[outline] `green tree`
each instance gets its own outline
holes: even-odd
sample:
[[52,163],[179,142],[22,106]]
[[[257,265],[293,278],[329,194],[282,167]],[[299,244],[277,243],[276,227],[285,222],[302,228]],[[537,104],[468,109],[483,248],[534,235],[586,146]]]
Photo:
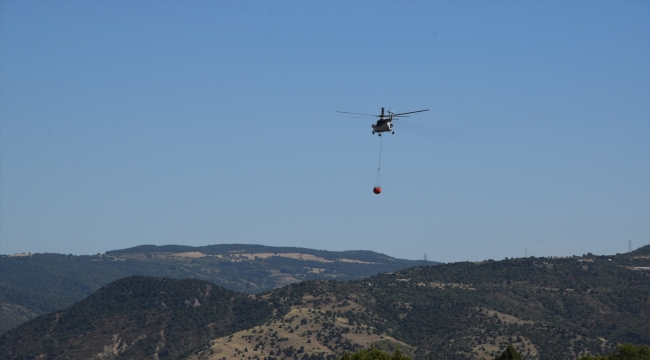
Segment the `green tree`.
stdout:
[[580,358],[579,360],[650,360],[650,349],[647,345],[637,346],[627,343],[629,344],[624,344],[618,345],[617,351],[615,353],[605,356],[595,356],[587,355]]
[[494,360],[522,360],[522,357],[511,344],[509,344],[506,349],[500,356],[496,356]]
[[347,353],[339,360],[412,360],[412,358],[406,355],[402,354],[401,350],[398,347],[393,354],[388,353],[377,348],[372,346],[367,349],[362,349],[356,352],[352,353]]

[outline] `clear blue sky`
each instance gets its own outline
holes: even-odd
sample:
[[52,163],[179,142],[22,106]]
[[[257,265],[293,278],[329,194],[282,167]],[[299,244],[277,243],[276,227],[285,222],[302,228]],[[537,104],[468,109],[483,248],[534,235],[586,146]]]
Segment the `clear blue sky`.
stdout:
[[[340,250],[369,249],[400,258],[455,261],[511,257],[556,255],[627,252],[628,239],[636,247],[650,243],[650,2],[646,1],[308,2],[1,1],[0,12],[0,253],[41,252],[88,254],[143,244],[188,244],[247,243]],[[370,120],[338,114],[336,110],[376,114],[383,106],[397,112],[427,109],[431,111],[395,122],[396,135],[384,136],[381,196],[372,195],[380,138],[371,135]]]

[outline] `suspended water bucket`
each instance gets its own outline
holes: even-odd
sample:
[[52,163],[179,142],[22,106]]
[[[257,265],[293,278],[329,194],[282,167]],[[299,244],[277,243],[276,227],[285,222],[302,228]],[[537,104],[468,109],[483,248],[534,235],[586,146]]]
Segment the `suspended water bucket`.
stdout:
[[376,194],[380,194],[381,192],[381,187],[377,186],[376,185],[373,189],[373,193]]

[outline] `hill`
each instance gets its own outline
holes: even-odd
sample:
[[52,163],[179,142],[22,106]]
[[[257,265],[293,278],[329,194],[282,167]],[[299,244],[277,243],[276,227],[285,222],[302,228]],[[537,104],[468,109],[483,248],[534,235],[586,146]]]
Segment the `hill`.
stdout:
[[[511,343],[528,359],[575,359],[584,354],[602,354],[613,350],[617,343],[649,344],[650,337],[650,271],[637,269],[650,266],[650,260],[639,252],[608,257],[534,258],[448,264],[431,267],[417,267],[347,283],[324,281],[304,282],[261,295],[283,309],[284,316],[275,318],[273,324],[243,331],[234,335],[238,342],[232,345],[224,338],[216,339],[210,348],[193,359],[234,358],[234,348],[248,347],[248,356],[280,358],[294,355],[333,359],[344,351],[350,351],[373,344],[392,350],[398,346],[417,359],[492,359]],[[267,339],[255,333],[275,335]],[[279,343],[278,338],[289,339]]]
[[[252,359],[277,360],[281,359],[332,360],[349,351],[372,345],[389,350],[399,347],[407,354],[419,359],[491,359],[512,343],[526,359],[552,360],[577,358],[585,354],[603,354],[613,351],[616,343],[650,344],[650,272],[650,259],[647,247],[635,252],[610,256],[594,256],[590,254],[581,257],[508,259],[501,261],[467,262],[410,268],[347,282],[324,280],[304,281],[245,298],[254,309],[272,309],[272,315],[243,321],[248,325],[188,342],[197,332],[177,332],[178,336],[165,338],[169,346],[179,350],[173,354],[157,353],[158,358],[183,358],[195,360]],[[130,359],[130,346],[141,336],[124,329],[106,327],[114,318],[130,319],[118,312],[96,321],[93,316],[79,317],[75,328],[84,329],[68,336],[68,338],[102,339],[94,349],[118,349],[111,353],[119,359]],[[63,356],[72,354],[70,346],[55,345],[44,336],[46,330],[59,318],[68,316],[52,314],[23,324],[0,338],[0,353],[6,352],[13,339],[21,338],[32,341],[30,347],[42,349],[46,342]],[[93,310],[101,307],[85,300],[62,313],[78,314],[81,303]],[[194,289],[178,299],[191,301],[197,296]],[[139,350],[138,354],[152,355],[156,347],[149,347],[149,353]],[[120,346],[115,347],[115,333],[121,339]],[[62,329],[49,332],[50,336],[57,336]]]
[[89,256],[78,256],[58,254],[27,254],[23,256],[0,256],[0,334],[29,319],[61,309],[83,299],[94,291],[115,280],[132,275],[161,276],[173,278],[193,278],[206,280],[229,289],[250,293],[257,293],[303,280],[323,279],[354,280],[385,272],[390,272],[422,263],[417,261],[398,259],[370,251],[347,251],[339,252],[290,247],[272,247],[257,245],[226,244],[198,247],[174,245],[160,246],[146,245]]
[[132,276],[116,281],[102,288],[82,301],[62,311],[37,318],[8,333],[0,339],[1,354],[12,359],[67,359],[110,358],[120,354],[121,358],[141,359],[147,357],[178,358],[215,337],[226,335],[261,323],[273,314],[269,304],[200,280],[183,280]]

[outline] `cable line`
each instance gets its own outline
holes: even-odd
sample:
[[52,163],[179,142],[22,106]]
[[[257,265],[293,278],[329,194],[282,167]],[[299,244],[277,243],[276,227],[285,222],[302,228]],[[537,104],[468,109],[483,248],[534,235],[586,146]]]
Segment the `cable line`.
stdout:
[[376,179],[374,188],[373,189],[373,193],[378,194],[382,193],[381,192],[381,178],[380,174],[381,164],[381,158],[383,141],[383,137],[379,136],[380,141],[379,156],[378,167]]

